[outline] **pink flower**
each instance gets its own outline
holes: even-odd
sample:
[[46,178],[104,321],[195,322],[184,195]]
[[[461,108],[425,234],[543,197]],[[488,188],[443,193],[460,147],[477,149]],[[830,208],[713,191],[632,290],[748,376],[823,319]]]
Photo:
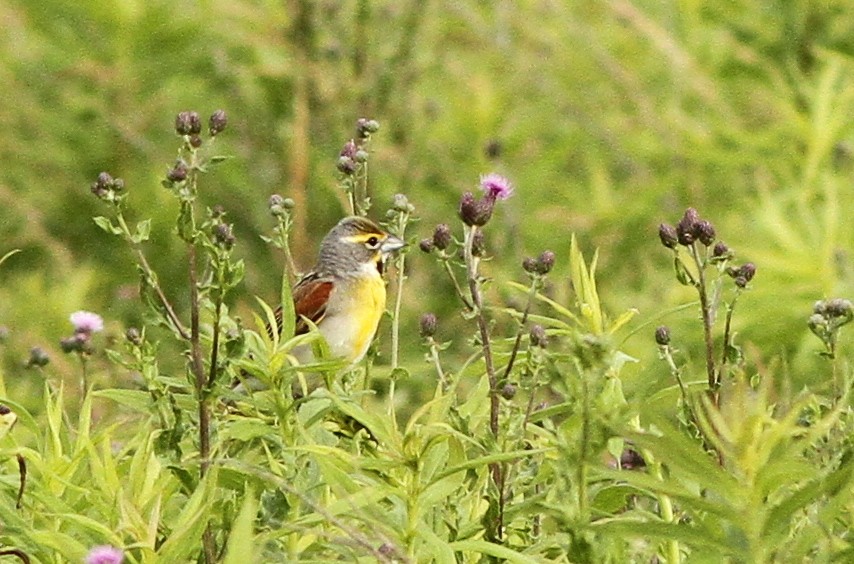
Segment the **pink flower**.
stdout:
[[104,327],[103,320],[98,314],[86,311],[78,311],[70,314],[70,321],[74,327],[75,333],[89,334],[102,331]]
[[511,196],[513,192],[513,187],[508,179],[496,173],[492,173],[487,175],[482,175],[480,181],[480,187],[487,195],[499,200],[505,200]]
[[105,545],[93,547],[87,555],[85,559],[85,564],[121,564],[125,558],[122,550],[112,546]]

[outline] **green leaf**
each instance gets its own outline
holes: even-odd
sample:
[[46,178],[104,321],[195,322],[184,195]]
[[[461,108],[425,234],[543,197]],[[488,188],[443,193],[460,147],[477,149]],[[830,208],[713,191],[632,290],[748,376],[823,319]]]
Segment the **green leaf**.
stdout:
[[737,544],[730,542],[725,538],[717,538],[707,529],[698,527],[685,523],[676,523],[654,522],[615,518],[596,522],[591,526],[591,530],[619,538],[634,537],[647,541],[653,539],[664,541],[676,541],[687,544],[693,548],[711,552],[718,555],[734,555],[739,554],[740,548]]
[[282,274],[280,296],[281,318],[281,334],[287,339],[293,337],[295,332],[296,318],[291,285],[288,271],[286,265]]
[[131,237],[132,242],[136,243],[140,243],[148,240],[150,235],[151,227],[151,222],[150,218],[145,220],[141,221],[137,224],[135,234]]
[[454,552],[451,546],[436,535],[430,526],[423,525],[416,528],[416,536],[420,538],[424,543],[426,548],[426,552],[435,564],[456,564]]
[[113,389],[106,389],[93,392],[93,396],[109,399],[143,413],[151,413],[151,396],[148,392],[137,390]]
[[450,548],[456,552],[471,552],[500,558],[512,563],[525,564],[537,564],[541,561],[522,554],[504,546],[480,540],[465,540],[451,543]]
[[107,218],[103,216],[98,216],[93,218],[94,223],[103,230],[108,233],[114,235],[122,235],[123,231],[120,226],[115,225]]
[[253,490],[248,490],[244,492],[244,500],[228,539],[227,549],[223,564],[242,564],[254,562],[256,559],[254,555],[254,522],[259,508]]

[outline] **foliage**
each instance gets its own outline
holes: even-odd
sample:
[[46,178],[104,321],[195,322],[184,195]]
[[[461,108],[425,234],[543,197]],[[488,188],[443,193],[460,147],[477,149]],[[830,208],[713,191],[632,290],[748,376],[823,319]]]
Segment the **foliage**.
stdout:
[[[0,388],[0,560],[79,562],[97,545],[121,547],[126,562],[253,561],[623,562],[628,561],[846,561],[854,552],[850,324],[854,233],[846,211],[852,195],[850,10],[840,1],[663,3],[617,0],[602,3],[308,2],[237,4],[225,2],[67,3],[50,1],[0,6],[7,30],[0,40],[4,171],[0,175],[5,253],[0,262],[3,355]],[[389,314],[366,362],[352,369],[327,356],[317,331],[295,337],[289,282],[312,260],[317,238],[343,213],[370,214],[411,245],[391,269]],[[167,116],[201,105],[228,108],[205,124],[194,111],[177,115],[178,152],[162,142]],[[104,313],[106,328],[62,330],[68,313],[85,308]],[[715,220],[715,229],[690,209],[675,228],[658,232],[669,251],[656,250],[655,226],[691,204]],[[512,176],[517,194],[507,202],[503,176],[484,177],[482,195],[463,194],[477,174],[493,169]],[[314,347],[318,362],[300,367],[291,353],[302,346]]]

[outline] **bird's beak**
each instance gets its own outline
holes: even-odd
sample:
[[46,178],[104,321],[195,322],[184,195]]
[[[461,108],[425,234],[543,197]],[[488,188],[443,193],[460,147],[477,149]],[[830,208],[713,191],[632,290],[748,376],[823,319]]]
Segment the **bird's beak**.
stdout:
[[387,238],[383,242],[380,247],[380,252],[385,256],[397,251],[406,246],[406,243],[399,238],[393,235],[389,234]]

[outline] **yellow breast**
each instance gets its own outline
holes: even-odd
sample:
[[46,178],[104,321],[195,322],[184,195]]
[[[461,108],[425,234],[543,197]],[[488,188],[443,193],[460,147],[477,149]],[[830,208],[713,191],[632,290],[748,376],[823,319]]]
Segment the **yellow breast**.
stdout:
[[349,363],[355,363],[363,358],[376,332],[380,320],[385,309],[386,296],[385,283],[378,273],[372,276],[366,276],[351,280],[336,289],[330,299],[330,303],[326,315],[318,327],[326,339],[332,355],[345,358]]

